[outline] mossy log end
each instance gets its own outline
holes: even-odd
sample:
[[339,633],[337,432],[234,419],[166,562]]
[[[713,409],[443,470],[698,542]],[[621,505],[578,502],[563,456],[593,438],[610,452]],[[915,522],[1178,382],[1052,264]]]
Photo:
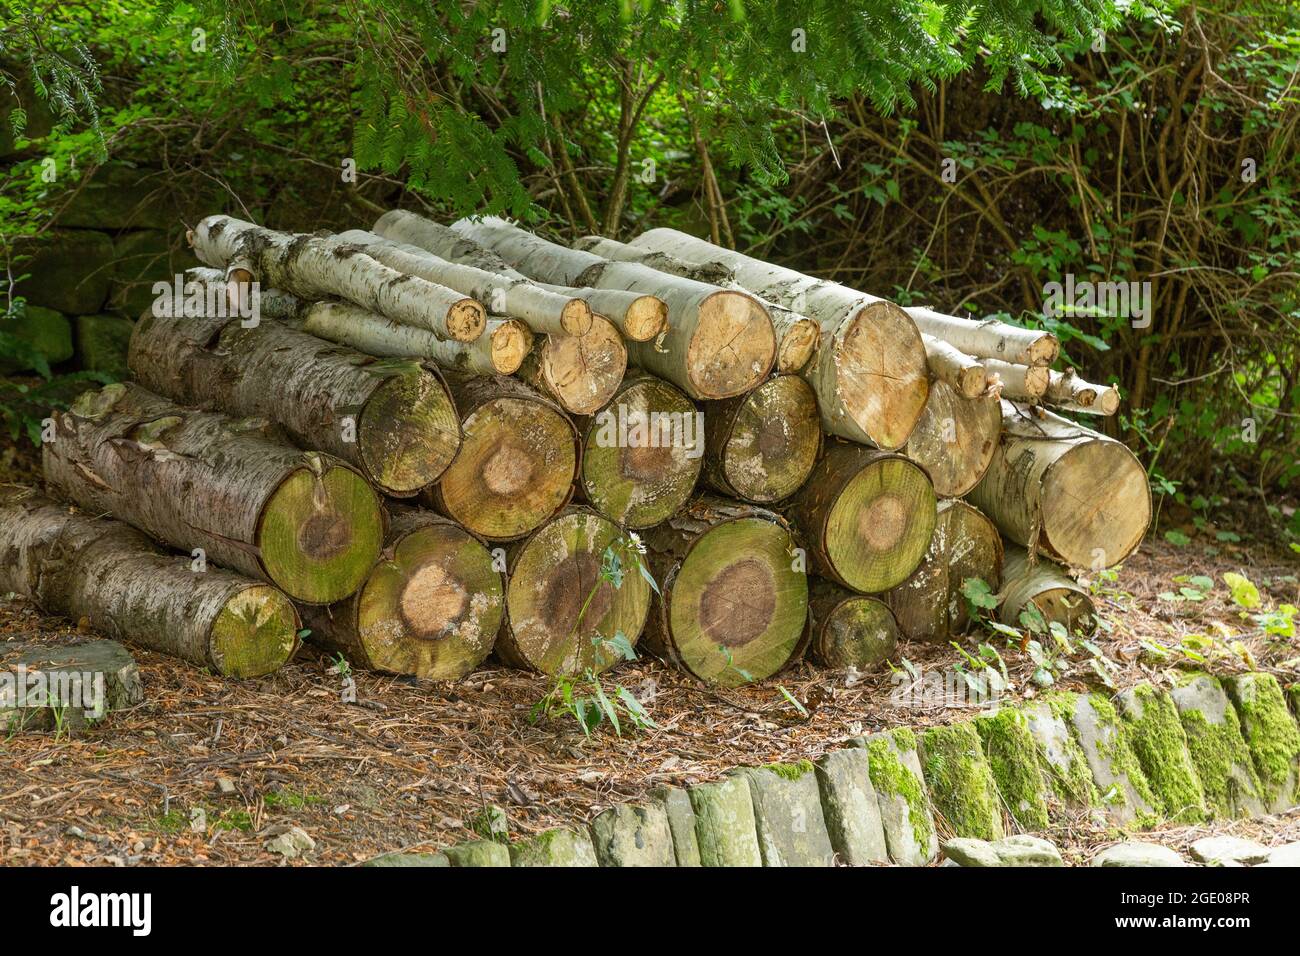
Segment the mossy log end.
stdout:
[[954,499],[939,502],[934,531],[928,550],[920,565],[905,582],[889,591],[884,598],[893,611],[902,635],[909,640],[945,643],[965,631],[970,622],[968,603],[961,589],[967,579],[980,578],[996,593],[1002,579],[1003,549],[1001,537],[992,522],[975,508],[964,501]]
[[580,674],[587,668],[599,673],[624,659],[611,643],[620,633],[634,647],[641,635],[650,607],[651,586],[638,572],[623,573],[621,588],[600,577],[605,550],[621,540],[624,534],[614,523],[585,507],[571,506],[524,540],[510,545],[507,550],[509,580],[506,592],[506,621],[497,640],[497,656],[507,664],[548,674]]
[[925,407],[915,429],[901,452],[924,468],[931,479],[936,495],[943,498],[963,496],[980,481],[988,467],[998,444],[1002,426],[1001,404],[996,394],[982,394],[974,398],[964,398],[943,380],[933,381]]
[[1006,550],[1000,594],[999,618],[1003,623],[1016,627],[1025,626],[1020,617],[1027,611],[1032,615],[1041,614],[1043,627],[1059,622],[1072,634],[1078,632],[1091,633],[1096,625],[1095,607],[1087,590],[1081,586],[1058,565],[1042,556],[1032,562],[1024,548],[1011,545]]
[[296,600],[311,604],[333,603],[353,593],[367,576],[382,544],[384,515],[376,494],[358,471],[332,456],[296,450],[262,419],[236,419],[177,406],[133,384],[120,383],[82,394],[68,411],[54,413],[54,436],[43,445],[44,474],[51,487],[89,511],[111,514],[182,550],[203,549],[205,560],[272,582]]
[[677,388],[648,374],[634,371],[627,376],[608,405],[596,415],[578,422],[583,441],[581,475],[582,496],[598,511],[628,529],[643,529],[657,524],[678,512],[688,501],[700,472],[704,445],[694,403]]
[[851,443],[837,442],[830,445],[787,511],[811,557],[810,569],[855,591],[871,593],[888,590],[905,580],[918,566],[930,543],[936,517],[936,500],[933,486],[921,467],[901,455],[878,451]]
[[472,532],[490,541],[508,541],[527,535],[561,510],[572,497],[578,465],[578,444],[576,428],[558,405],[516,379],[448,373],[446,382],[461,415],[462,450],[435,486],[424,493],[424,500]]
[[801,654],[807,635],[808,582],[792,535],[783,518],[773,512],[705,495],[683,512],[644,534],[651,568],[661,586],[644,640],[647,648],[707,683],[730,687],[770,677]]
[[1125,445],[1053,414],[1002,401],[1003,433],[985,475],[966,497],[996,523],[1006,538],[1028,548],[1032,555],[1041,550],[1071,566],[1098,569],[1114,567],[1138,547],[1151,519],[1150,491],[1144,467]]
[[453,680],[465,676],[486,659],[492,651],[504,614],[504,579],[485,544],[449,519],[417,508],[392,505],[390,526],[380,558],[358,593],[329,608],[305,608],[304,617],[311,630],[310,641],[329,650],[343,653],[353,664],[363,668],[439,680]]
[[849,591],[826,579],[812,578],[810,600],[811,656],[821,665],[833,668],[853,668],[863,671],[878,667],[894,655],[899,637],[899,628],[889,607],[879,599]]
[[706,444],[704,476],[711,487],[726,495],[759,504],[769,504],[787,499],[801,487],[815,464],[821,445],[821,427],[815,395],[804,379],[791,375],[777,375],[743,396],[704,405]]
[[459,417],[438,373],[413,361],[383,361],[357,351],[330,345],[313,336],[269,320],[246,328],[238,317],[159,316],[150,311],[139,317],[131,336],[128,362],[133,375],[145,387],[181,404],[208,407],[237,416],[260,417],[280,423],[301,447],[332,454],[356,466],[381,492],[400,497],[410,496],[439,477],[457,453],[460,441]]
[[14,592],[31,600],[48,613],[78,621],[85,617],[93,628],[116,639],[175,656],[229,677],[256,677],[275,671],[291,657],[298,645],[299,619],[292,602],[279,590],[214,567],[198,571],[187,557],[168,553],[140,531],[114,520],[93,517],[53,502],[28,489],[0,489],[0,592]]

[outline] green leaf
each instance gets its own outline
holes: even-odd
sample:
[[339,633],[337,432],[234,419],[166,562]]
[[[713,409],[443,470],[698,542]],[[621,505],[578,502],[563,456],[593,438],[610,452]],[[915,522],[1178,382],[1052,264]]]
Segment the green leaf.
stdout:
[[1230,589],[1233,601],[1239,606],[1246,609],[1252,609],[1260,606],[1260,595],[1256,586],[1246,576],[1233,572],[1228,572],[1223,575],[1223,579]]
[[784,697],[797,711],[803,718],[809,718],[809,713],[803,704],[790,693],[784,685],[778,685],[778,690]]
[[1176,546],[1181,547],[1187,546],[1192,541],[1184,532],[1174,529],[1172,529],[1165,532],[1164,536],[1167,541]]

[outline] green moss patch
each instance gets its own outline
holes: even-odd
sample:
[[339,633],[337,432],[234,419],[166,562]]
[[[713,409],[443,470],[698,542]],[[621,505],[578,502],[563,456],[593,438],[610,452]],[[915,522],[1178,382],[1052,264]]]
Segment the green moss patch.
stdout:
[[[889,734],[878,734],[862,741],[868,756],[869,778],[881,802],[881,812],[891,855],[896,863],[923,862],[929,858],[930,848],[936,839],[929,801],[921,778],[904,763],[902,753],[915,753],[917,740],[910,729],[900,728]],[[905,835],[909,832],[914,845],[907,850],[896,845],[898,838],[891,831],[894,822],[886,801],[900,801],[906,808]]]
[[764,765],[763,769],[771,771],[781,778],[791,781],[800,780],[805,774],[814,772],[814,764],[809,760],[805,759],[792,763],[773,763]]
[[1084,752],[1071,730],[1071,722],[1079,695],[1059,691],[1043,700],[1026,705],[1023,710],[1029,732],[1033,740],[1048,791],[1049,817],[1060,807],[1085,808],[1100,806],[1101,800]]
[[1019,828],[1026,831],[1041,831],[1048,827],[1047,783],[1034,740],[1030,733],[1026,715],[1012,708],[1003,708],[994,715],[975,719],[974,724],[1003,804]]
[[1159,811],[1171,822],[1188,823],[1201,822],[1206,819],[1205,799],[1197,772],[1191,761],[1183,728],[1176,707],[1169,696],[1144,683],[1131,688],[1120,695],[1120,712],[1128,730],[1128,739],[1148,782]]
[[1080,727],[1078,717],[1081,706],[1091,711],[1097,731],[1094,759],[1100,766],[1091,768],[1102,806],[1121,822],[1134,824],[1140,828],[1149,828],[1160,823],[1163,804],[1155,795],[1132,744],[1129,726],[1121,720],[1112,701],[1102,694],[1092,694],[1075,700],[1076,718],[1072,723],[1077,733]]
[[1209,674],[1191,674],[1183,677],[1171,695],[1180,717],[1191,757],[1202,785],[1207,807],[1215,816],[1227,818],[1254,816],[1264,812],[1260,783],[1235,710],[1219,682]]
[[996,782],[981,747],[979,734],[971,723],[964,723],[928,729],[920,736],[920,753],[924,778],[935,810],[944,818],[956,836],[993,840],[1001,839],[1004,835]]
[[1270,810],[1278,812],[1300,802],[1300,729],[1289,711],[1281,685],[1271,674],[1252,673],[1236,676],[1224,681],[1224,687],[1233,703],[1260,782],[1262,797]]

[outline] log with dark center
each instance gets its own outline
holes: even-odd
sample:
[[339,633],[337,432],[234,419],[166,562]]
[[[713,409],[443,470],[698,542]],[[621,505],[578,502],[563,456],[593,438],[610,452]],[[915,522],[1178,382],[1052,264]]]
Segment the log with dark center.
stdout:
[[816,460],[821,444],[821,427],[815,395],[803,378],[780,374],[745,395],[704,405],[706,437],[705,476],[710,486],[724,494],[762,505],[786,500],[804,483]]
[[660,583],[661,595],[657,597],[645,639],[647,648],[708,683],[732,687],[771,676],[797,656],[806,636],[808,585],[791,531],[781,517],[769,511],[705,495],[694,502],[686,511],[645,533],[651,568]]
[[177,406],[134,384],[115,384],[82,395],[68,411],[54,413],[54,436],[43,445],[44,474],[51,487],[91,512],[111,514],[182,550],[202,549],[207,560],[274,583],[297,601],[332,604],[359,588],[377,556],[383,536],[383,514],[376,494],[357,471],[333,456],[293,449],[265,420],[236,419]]
[[612,522],[587,508],[573,505],[525,539],[508,547],[509,582],[506,593],[507,618],[497,642],[497,655],[508,664],[549,674],[579,675],[588,669],[599,673],[624,659],[616,644],[620,636],[634,646],[640,638],[650,606],[651,587],[640,574],[626,567],[619,585],[601,576],[606,550],[624,541],[624,533]]
[[215,567],[200,568],[189,558],[166,552],[146,535],[118,521],[90,516],[46,499],[30,489],[0,489],[0,591],[21,594],[49,613],[77,621],[85,618],[93,628],[113,638],[175,656],[229,677],[256,677],[273,672],[288,660],[298,645],[299,618],[290,599],[274,588]]
[[571,498],[578,462],[577,435],[572,423],[556,404],[517,380],[501,377],[468,376],[448,372],[447,382],[461,416],[463,438],[460,453],[424,499],[475,534],[492,541],[507,541],[527,535],[559,511]]
[[811,655],[821,665],[834,668],[854,668],[860,671],[878,667],[894,655],[900,631],[889,608],[881,599],[849,591],[826,579],[812,578],[810,603]]
[[416,508],[392,506],[390,526],[381,556],[358,593],[329,608],[306,608],[303,613],[314,643],[345,655],[355,666],[430,679],[458,679],[469,673],[491,654],[504,614],[504,583],[502,573],[493,568],[493,556],[480,541],[447,518]]

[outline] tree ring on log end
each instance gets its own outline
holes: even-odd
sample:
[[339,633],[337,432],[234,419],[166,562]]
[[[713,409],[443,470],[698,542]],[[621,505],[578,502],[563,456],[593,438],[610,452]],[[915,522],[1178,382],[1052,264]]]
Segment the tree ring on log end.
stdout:
[[835,337],[835,348],[828,350],[827,358],[835,363],[837,392],[844,409],[855,424],[876,447],[887,450],[900,448],[907,440],[923,410],[929,391],[928,366],[923,342],[912,319],[894,303],[878,301],[861,308],[842,324]]
[[925,471],[905,458],[890,455],[871,459],[848,481],[830,509],[824,535],[825,558],[843,584],[860,592],[872,593],[889,589],[905,580],[921,562],[929,545],[936,521],[936,497]]
[[310,604],[334,603],[358,590],[379,554],[383,533],[383,518],[378,499],[364,479],[350,468],[332,465],[318,479],[307,467],[291,473],[268,499],[260,517],[256,540],[263,568],[271,580],[293,598]]
[[399,497],[409,496],[437,480],[454,458],[460,445],[460,424],[453,404],[446,390],[434,375],[422,370],[411,374],[396,374],[378,386],[367,401],[357,423],[357,441],[362,463],[370,479],[384,492]]
[[732,648],[744,646],[759,636],[769,625],[776,607],[775,588],[771,573],[762,562],[748,558],[742,558],[722,569],[706,586],[700,597],[699,617],[702,630],[717,643]]
[[549,335],[542,346],[541,364],[544,380],[562,406],[573,414],[584,415],[592,414],[609,402],[622,382],[627,366],[627,349],[616,327],[605,318],[596,316],[589,332],[582,336]]
[[515,446],[503,446],[496,449],[484,463],[481,472],[485,487],[494,495],[506,497],[518,494],[528,487],[533,473],[534,461],[524,454]]
[[209,636],[209,655],[216,670],[224,676],[240,678],[260,676],[274,672],[288,660],[298,645],[299,617],[291,601],[277,589],[266,585],[253,585],[239,590],[226,603],[213,622]]
[[1137,548],[1145,534],[1151,518],[1150,495],[1145,470],[1129,449],[1118,441],[1100,440],[1080,441],[1050,465],[1043,477],[1041,495],[1042,536],[1047,549],[1075,568],[1112,567]]
[[850,595],[836,605],[823,621],[814,621],[813,654],[824,666],[836,668],[854,667],[860,670],[868,670],[877,667],[894,654],[899,636],[899,629],[889,608],[878,599],[863,595]]
[[746,500],[761,503],[777,502],[789,497],[803,485],[815,464],[821,444],[821,426],[815,393],[803,379],[793,375],[779,375],[770,379],[744,397],[732,423],[721,453],[722,478],[728,492]]
[[754,298],[739,292],[721,291],[708,296],[699,306],[697,324],[687,349],[687,372],[696,394],[705,399],[720,399],[740,394],[753,388],[769,373],[775,361],[777,344],[769,314]]
[[445,570],[433,562],[412,570],[403,588],[399,604],[402,621],[414,638],[433,640],[445,636],[463,616],[468,607],[468,596],[460,584],[449,577]]

